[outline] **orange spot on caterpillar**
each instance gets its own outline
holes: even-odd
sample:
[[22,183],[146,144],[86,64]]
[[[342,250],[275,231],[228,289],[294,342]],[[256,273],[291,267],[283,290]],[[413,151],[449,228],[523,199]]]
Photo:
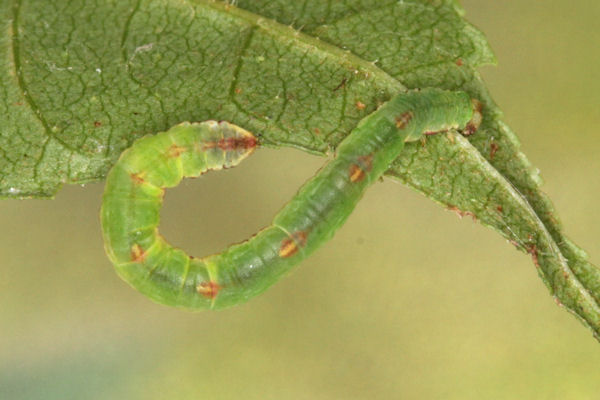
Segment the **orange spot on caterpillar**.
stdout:
[[365,175],[364,171],[357,164],[353,164],[350,166],[349,173],[350,181],[354,183],[359,181],[363,179]]
[[491,143],[490,146],[490,155],[489,153],[490,160],[493,160],[497,151],[498,151],[499,147],[496,143]]
[[408,111],[395,118],[395,124],[398,129],[404,129],[412,119],[415,115],[410,111]]
[[174,144],[169,147],[169,148],[167,152],[167,157],[170,158],[174,158],[178,157],[187,150],[185,149],[187,148]]
[[364,110],[366,107],[366,105],[360,101],[357,101],[355,104],[356,108],[359,110]]
[[482,112],[483,106],[481,102],[476,99],[471,99],[473,107],[473,116],[471,120],[467,124],[465,128],[462,133],[465,136],[469,136],[475,133],[479,128],[482,122],[483,118]]
[[215,282],[210,281],[206,282],[203,282],[197,285],[196,289],[198,293],[207,298],[211,299],[215,299],[217,296],[222,287],[218,284]]
[[373,158],[372,154],[366,156],[362,156],[358,158],[357,163],[350,165],[349,170],[349,178],[352,183],[361,181],[372,168],[372,164]]
[[145,183],[145,181],[143,178],[141,173],[131,173],[130,176],[133,182],[138,185]]
[[142,262],[144,259],[146,254],[142,248],[139,244],[134,244],[131,248],[131,254],[130,252],[132,262]]
[[294,233],[289,237],[282,240],[281,245],[279,251],[279,257],[284,258],[290,257],[297,253],[300,248],[306,244],[307,236],[307,232],[299,231]]

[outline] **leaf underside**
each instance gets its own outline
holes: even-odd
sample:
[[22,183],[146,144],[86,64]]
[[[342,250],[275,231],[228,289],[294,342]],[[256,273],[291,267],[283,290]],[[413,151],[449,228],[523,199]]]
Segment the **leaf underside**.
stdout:
[[219,1],[201,0],[11,0],[0,3],[0,25],[6,34],[0,36],[0,197],[51,197],[63,183],[80,183],[101,180],[123,150],[142,135],[163,131],[181,121],[227,120],[256,133],[263,145],[296,147],[319,155],[331,152],[356,123],[400,90],[433,87],[465,90],[484,104],[484,121],[479,131],[468,139],[455,132],[428,137],[426,141],[410,144],[387,173],[450,209],[473,216],[494,229],[531,256],[543,280],[555,298],[600,337],[600,273],[583,252],[564,236],[551,203],[539,189],[540,179],[519,148],[519,143],[491,98],[475,68],[496,61],[483,35],[461,18],[462,11],[453,0],[342,0],[338,1],[238,0],[235,7]]

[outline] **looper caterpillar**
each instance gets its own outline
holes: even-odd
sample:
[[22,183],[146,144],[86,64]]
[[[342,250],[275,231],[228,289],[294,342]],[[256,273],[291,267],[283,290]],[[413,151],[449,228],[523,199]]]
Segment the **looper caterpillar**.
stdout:
[[205,172],[234,166],[251,154],[259,142],[250,132],[227,122],[183,123],[157,135],[143,137],[123,153],[108,175],[101,210],[101,220],[106,251],[121,277],[141,292],[160,303],[194,309],[203,308],[221,308],[245,301],[262,292],[332,236],[348,217],[368,186],[378,179],[402,150],[405,142],[418,140],[422,135],[460,128],[464,134],[473,134],[481,121],[480,104],[463,92],[452,92],[435,89],[400,93],[359,122],[354,130],[337,147],[336,156],[308,181],[274,218],[273,223],[243,243],[232,245],[221,253],[201,258],[192,257],[168,244],[158,232],[159,214],[165,188],[176,186],[185,177],[197,177]]

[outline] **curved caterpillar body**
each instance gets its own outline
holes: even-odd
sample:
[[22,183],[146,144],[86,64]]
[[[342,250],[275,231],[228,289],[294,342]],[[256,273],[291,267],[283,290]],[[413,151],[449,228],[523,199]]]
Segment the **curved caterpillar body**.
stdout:
[[157,135],[144,137],[123,153],[108,175],[101,211],[101,219],[106,251],[120,276],[140,291],[160,303],[188,308],[220,308],[242,302],[262,292],[332,236],[345,221],[367,188],[384,173],[403,148],[405,142],[417,140],[424,134],[462,128],[465,134],[474,133],[481,119],[480,112],[466,93],[430,89],[399,94],[360,122],[357,126],[338,146],[335,157],[304,185],[291,201],[276,215],[271,225],[243,243],[232,245],[221,253],[202,258],[191,257],[168,244],[158,232],[159,214],[165,188],[176,186],[183,177],[195,177],[207,171],[233,167],[253,152],[258,143],[252,134],[228,122],[183,123]]

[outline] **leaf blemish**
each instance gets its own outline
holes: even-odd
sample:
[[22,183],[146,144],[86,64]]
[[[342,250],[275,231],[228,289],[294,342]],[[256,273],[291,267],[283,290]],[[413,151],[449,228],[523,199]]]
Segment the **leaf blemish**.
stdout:
[[395,125],[397,129],[404,129],[410,122],[413,119],[414,115],[411,111],[408,111],[395,118]]
[[344,88],[348,80],[347,78],[343,78],[340,84],[337,85],[333,90],[334,92],[340,89]]
[[490,152],[489,156],[490,160],[494,160],[495,155],[498,150],[499,150],[499,146],[495,143],[491,143],[490,146]]
[[527,249],[527,253],[531,255],[534,264],[538,269],[540,268],[539,261],[538,252],[537,248],[535,244],[531,244]]
[[478,221],[476,216],[473,212],[469,211],[464,211],[455,206],[450,206],[446,209],[453,212],[461,219],[466,216],[470,216],[473,220],[474,222]]

